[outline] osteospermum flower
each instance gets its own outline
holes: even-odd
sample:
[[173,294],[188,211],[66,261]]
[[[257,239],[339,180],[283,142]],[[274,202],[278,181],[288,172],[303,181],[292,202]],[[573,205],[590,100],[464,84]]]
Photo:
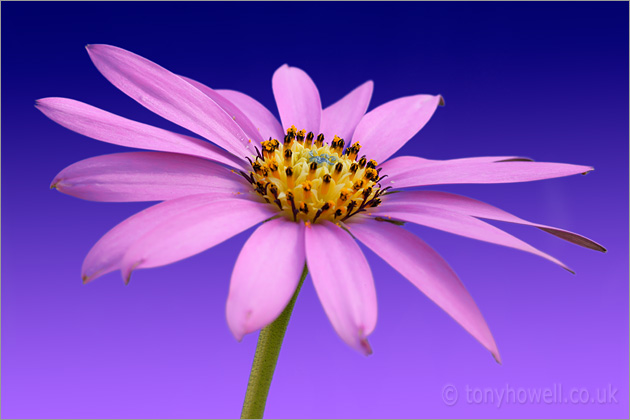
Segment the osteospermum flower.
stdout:
[[497,346],[477,306],[449,265],[425,242],[399,225],[406,221],[526,251],[567,268],[562,262],[482,220],[489,219],[533,226],[577,245],[604,252],[604,248],[591,240],[568,231],[523,220],[490,205],[455,194],[432,191],[403,191],[408,188],[443,184],[524,182],[590,172],[592,167],[557,163],[540,163],[512,156],[480,157],[439,161],[407,156],[389,159],[426,124],[443,100],[439,95],[414,95],[393,100],[366,113],[374,84],[369,80],[332,105],[322,110],[317,87],[304,71],[284,64],[273,74],[272,83],[281,123],[261,104],[245,94],[230,90],[216,90],[175,74],[133,53],[104,44],[86,47],[97,69],[115,86],[153,112],[201,136],[205,141],[136,122],[67,98],[47,98],[37,101],[37,107],[48,117],[67,128],[97,140],[151,151],[120,153],[85,159],[66,168],[55,177],[51,186],[64,193],[93,201],[163,201],[121,222],[101,238],[90,251],[83,264],[82,276],[84,283],[118,269],[127,283],[133,270],[165,265],[197,254],[253,226],[260,225],[243,246],[233,271],[226,311],[229,328],[238,339],[273,322],[292,299],[306,262],[321,303],[336,332],[346,343],[366,355],[371,352],[367,339],[375,327],[377,316],[376,296],[370,267],[356,240],[366,245],[447,312],[499,360]]

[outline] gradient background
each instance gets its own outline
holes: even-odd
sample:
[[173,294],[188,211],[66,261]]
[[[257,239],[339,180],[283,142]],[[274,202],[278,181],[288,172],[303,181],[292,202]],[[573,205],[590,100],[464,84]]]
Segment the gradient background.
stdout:
[[[379,302],[379,322],[370,340],[375,353],[367,358],[350,349],[335,335],[308,279],[299,297],[268,400],[266,417],[378,418],[399,417],[628,417],[628,3],[431,3],[377,4],[57,3],[2,3],[2,417],[7,418],[185,418],[238,417],[256,342],[256,333],[236,343],[227,327],[224,311],[231,268],[251,229],[206,252],[170,266],[136,272],[128,288],[115,272],[85,287],[80,283],[80,265],[89,248],[111,227],[149,204],[88,203],[47,189],[59,170],[81,159],[126,149],[85,138],[53,123],[33,108],[35,99],[54,95],[74,98],[136,120],[181,132],[180,128],[147,111],[113,87],[95,70],[83,48],[86,43],[108,43],[136,52],[175,72],[216,87],[245,91],[276,112],[271,89],[272,71],[285,62],[305,69],[319,86],[324,107],[367,79],[375,80],[372,108],[397,97],[419,93],[442,94],[447,99],[429,124],[398,153],[441,159],[485,155],[523,155],[540,160],[594,165],[591,175],[521,184],[434,187],[479,198],[527,219],[576,231],[605,244],[607,255],[580,248],[532,228],[500,225],[572,266],[576,276],[532,255],[421,227],[410,226],[449,261],[473,295],[492,330],[504,360],[502,367],[463,329],[375,255],[367,252],[375,278]],[[551,388],[555,385],[596,393],[598,389],[618,389],[616,403],[556,404],[535,403],[477,404],[466,402],[466,387],[485,389]],[[449,407],[442,399],[443,388],[450,383],[459,389],[459,402]]]

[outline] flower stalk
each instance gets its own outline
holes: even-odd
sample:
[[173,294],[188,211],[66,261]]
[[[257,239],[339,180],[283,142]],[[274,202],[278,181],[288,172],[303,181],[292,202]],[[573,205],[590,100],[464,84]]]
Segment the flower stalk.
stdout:
[[308,268],[305,264],[299,283],[291,299],[283,311],[276,320],[261,330],[259,336],[256,350],[251,370],[243,407],[241,415],[241,419],[262,419],[269,390],[284,337],[297,297],[308,272]]

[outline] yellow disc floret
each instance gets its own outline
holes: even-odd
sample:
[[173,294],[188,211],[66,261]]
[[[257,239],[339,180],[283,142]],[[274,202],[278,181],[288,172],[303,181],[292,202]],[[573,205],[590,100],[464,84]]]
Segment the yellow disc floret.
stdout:
[[341,221],[380,204],[379,196],[386,192],[379,183],[382,178],[376,162],[365,157],[357,158],[361,147],[358,141],[344,149],[345,141],[335,135],[330,145],[325,142],[323,133],[317,136],[292,126],[287,131],[282,145],[276,138],[261,142],[261,150],[251,163],[252,171],[248,174],[243,174],[258,194],[266,201],[276,206],[288,219],[313,223],[323,220]]

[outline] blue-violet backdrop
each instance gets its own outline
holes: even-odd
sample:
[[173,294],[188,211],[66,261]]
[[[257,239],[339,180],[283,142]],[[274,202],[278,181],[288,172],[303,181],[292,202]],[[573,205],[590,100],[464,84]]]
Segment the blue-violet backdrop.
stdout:
[[257,98],[275,113],[270,76],[283,62],[306,70],[318,85],[324,107],[368,79],[376,82],[371,108],[397,97],[420,93],[443,94],[446,102],[424,129],[398,153],[440,159],[488,155],[518,155],[546,161],[593,165],[590,175],[519,184],[431,187],[477,198],[533,221],[576,231],[607,246],[607,255],[583,249],[532,228],[500,225],[565,262],[577,272],[575,276],[534,255],[408,224],[452,265],[475,299],[490,326],[504,359],[501,366],[463,329],[386,264],[368,252],[377,287],[380,320],[370,340],[375,354],[365,358],[337,338],[308,280],[299,296],[271,389],[266,415],[271,418],[560,417],[627,417],[628,402],[628,3],[454,3],[261,3],[169,2],[59,3],[2,3],[2,417],[7,418],[199,418],[239,416],[257,337],[255,333],[236,343],[227,326],[224,313],[231,269],[251,229],[206,252],[170,266],[138,271],[127,288],[116,272],[85,286],[80,281],[80,265],[88,250],[107,230],[150,203],[101,203],[82,201],[47,189],[60,169],[83,158],[126,150],[84,137],[53,123],[33,107],[35,99],[51,96],[74,98],[128,118],[181,132],[180,128],[149,112],[108,83],[92,64],[83,46],[89,43],[107,43],[133,51],[169,69],[215,87],[237,89]]

